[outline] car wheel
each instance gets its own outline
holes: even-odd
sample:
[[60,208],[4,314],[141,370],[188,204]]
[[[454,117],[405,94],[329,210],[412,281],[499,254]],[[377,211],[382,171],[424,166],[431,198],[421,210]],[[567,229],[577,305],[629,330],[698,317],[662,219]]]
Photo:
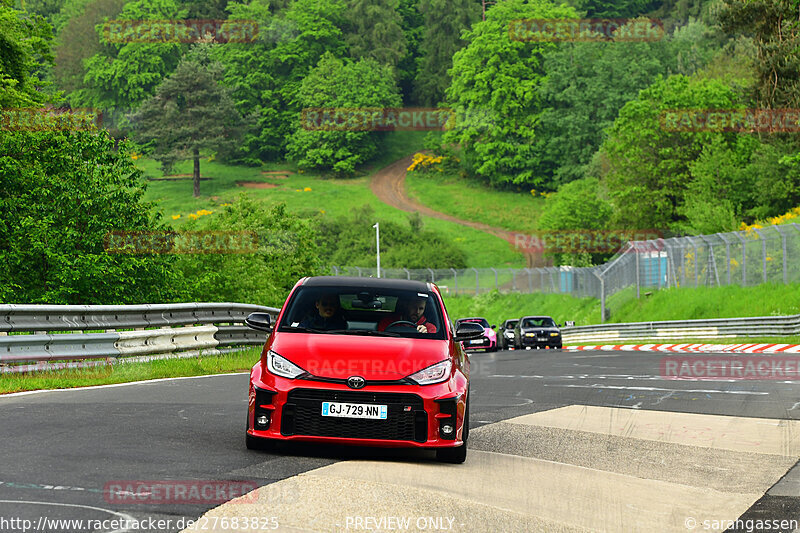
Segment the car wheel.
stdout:
[[563,344],[558,344],[556,347],[556,349],[560,349],[559,350],[563,349]]
[[455,448],[447,448],[437,449],[436,454],[437,461],[455,464],[460,464],[465,461],[467,453],[467,442],[469,434],[469,394],[464,419],[464,426],[462,436],[463,444]]

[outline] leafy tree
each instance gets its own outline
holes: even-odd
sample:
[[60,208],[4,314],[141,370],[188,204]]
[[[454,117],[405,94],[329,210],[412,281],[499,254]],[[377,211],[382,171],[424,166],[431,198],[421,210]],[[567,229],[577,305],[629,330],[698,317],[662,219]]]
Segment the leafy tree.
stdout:
[[344,14],[344,34],[352,59],[371,58],[382,64],[394,68],[404,56],[406,49],[405,38],[402,27],[402,20],[398,10],[400,0],[348,0],[347,9]]
[[577,10],[586,12],[586,17],[595,18],[608,18],[635,17],[643,15],[660,2],[655,2],[650,0],[577,0],[573,4]]
[[406,45],[405,53],[397,65],[397,72],[398,84],[405,103],[416,103],[414,92],[415,80],[418,74],[419,70],[420,42],[422,38],[424,22],[423,15],[418,8],[421,0],[399,0],[398,11],[401,17],[401,25]]
[[268,0],[254,0],[248,4],[230,3],[228,7],[232,18],[257,20],[260,28],[258,40],[254,43],[232,43],[215,49],[212,54],[225,65],[223,84],[231,88],[236,107],[242,115],[254,115],[258,118],[255,131],[244,136],[240,158],[257,165],[262,159],[273,160],[284,158],[287,140],[292,133],[301,110],[296,97],[304,78],[326,51],[340,57],[345,54],[345,46],[340,28],[345,5],[341,0],[321,2],[314,0],[295,0],[288,8],[273,17]]
[[96,54],[100,54],[105,48],[96,31],[96,25],[103,23],[104,19],[116,17],[122,10],[126,0],[95,0],[86,4],[81,12],[77,13],[66,20],[58,32],[54,49],[56,58],[53,70],[54,80],[58,87],[66,92],[68,97],[70,93],[85,87],[83,80],[86,72],[84,62]]
[[[495,185],[528,183],[537,185],[543,179],[536,174],[539,158],[536,149],[538,138],[538,121],[543,107],[540,89],[544,81],[543,54],[557,46],[549,42],[524,42],[509,39],[509,22],[515,19],[536,18],[574,18],[576,14],[573,8],[564,5],[556,7],[546,0],[508,0],[497,4],[487,12],[485,21],[475,24],[463,37],[470,43],[455,54],[453,60],[452,83],[446,92],[447,102],[456,112],[458,117],[471,117],[466,120],[456,120],[455,124],[444,136],[444,142],[460,145],[467,170]],[[476,115],[489,117],[493,122],[471,119]]]
[[710,59],[711,43],[704,38],[708,28],[701,23],[694,22],[679,30],[672,38],[651,42],[565,43],[545,57],[546,80],[540,91],[547,104],[540,121],[542,163],[539,174],[552,177],[553,186],[586,176],[588,164],[604,139],[603,132],[612,125],[623,105],[637,96],[638,92],[656,81],[659,77],[677,73],[690,75]]
[[208,44],[202,44],[195,47],[181,62],[176,70],[158,87],[154,96],[144,102],[133,118],[137,126],[136,136],[153,149],[153,156],[169,169],[178,160],[193,159],[194,197],[200,197],[200,150],[228,151],[232,150],[241,134],[244,122],[235,108],[229,92],[217,82],[221,78],[222,64],[209,58]]
[[[104,109],[115,109],[134,110],[143,101],[154,93],[156,88],[176,67],[186,47],[178,42],[110,42],[103,30],[104,24],[97,24],[96,31],[103,45],[103,50],[85,61],[84,87],[74,93],[73,102],[80,105]],[[137,0],[126,4],[119,16],[119,20],[151,20],[182,19],[186,18],[186,12],[179,10],[175,0]]]
[[27,0],[24,4],[25,10],[29,13],[39,15],[45,18],[48,22],[52,22],[52,17],[61,10],[66,0]]
[[317,246],[325,264],[341,266],[375,266],[375,231],[373,227],[376,221],[380,223],[381,250],[381,268],[467,268],[464,253],[450,242],[442,238],[437,233],[424,229],[420,216],[410,215],[408,226],[376,218],[374,211],[368,204],[354,210],[350,217],[319,217],[317,224],[319,237]]
[[800,104],[800,20],[798,20],[796,3],[784,0],[725,0],[717,14],[723,31],[748,35],[753,37],[757,46],[758,54],[755,64],[759,82],[756,89],[755,98],[758,106],[770,108],[797,108]]
[[[312,70],[304,80],[297,97],[303,108],[372,108],[397,107],[402,104],[390,67],[380,65],[372,59],[362,59],[356,62],[340,60],[329,54],[322,57],[316,68]],[[351,174],[357,165],[368,160],[377,154],[380,143],[380,133],[372,131],[352,131],[337,128],[317,130],[306,129],[301,121],[287,146],[289,157],[295,160],[301,168],[331,169],[338,174]]]
[[677,109],[733,109],[741,106],[734,91],[719,80],[690,78],[682,75],[674,75],[640,92],[638,98],[625,104],[602,146],[599,156],[603,175],[615,210],[611,222],[614,227],[664,230],[679,227],[685,219],[682,212],[686,191],[691,179],[689,168],[691,163],[698,158],[704,147],[717,136],[730,143],[736,134],[711,131],[676,131],[672,128],[663,128],[660,113]]
[[419,8],[424,16],[424,30],[420,47],[421,54],[420,65],[415,84],[416,98],[426,105],[435,105],[444,100],[445,91],[450,84],[449,70],[453,65],[453,55],[467,43],[461,39],[461,33],[469,28],[481,18],[480,5],[472,0],[420,0]]
[[103,249],[107,233],[114,231],[150,231],[162,229],[150,213],[151,205],[142,201],[144,186],[140,171],[135,168],[124,143],[116,150],[113,142],[104,131],[0,132],[0,300],[6,302],[62,304],[117,304],[167,302],[182,297],[183,278],[172,269],[174,257],[163,255],[135,255],[108,253]]
[[0,0],[0,108],[15,107],[24,107],[40,105],[48,100],[48,96],[38,89],[45,85],[39,78],[38,74],[42,66],[52,61],[50,50],[52,38],[50,26],[39,16],[31,16],[24,11],[14,9],[12,0]]
[[253,235],[257,244],[255,253],[204,254],[199,261],[197,255],[188,254],[178,258],[177,266],[189,282],[188,292],[195,301],[232,301],[274,306],[280,306],[297,280],[302,277],[322,274],[315,231],[309,221],[301,219],[287,211],[284,204],[266,205],[242,194],[232,205],[185,226],[185,231],[222,231]]
[[[568,183],[560,187],[557,193],[553,194],[546,199],[544,209],[537,225],[543,237],[546,242],[564,230],[588,230],[602,230],[606,228],[612,212],[611,204],[601,196],[599,179],[594,178],[585,178]],[[588,251],[571,251],[565,250],[552,253],[556,265],[588,266],[607,254],[595,253]]]

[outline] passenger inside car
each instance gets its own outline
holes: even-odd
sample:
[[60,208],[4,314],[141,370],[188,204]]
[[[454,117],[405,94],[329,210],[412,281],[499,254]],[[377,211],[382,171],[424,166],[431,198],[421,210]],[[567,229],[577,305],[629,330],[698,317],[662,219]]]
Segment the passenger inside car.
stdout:
[[378,331],[384,331],[390,327],[407,325],[409,327],[414,326],[419,333],[436,333],[437,327],[425,317],[425,312],[427,304],[427,298],[415,297],[411,298],[398,300],[395,313],[382,319],[377,326]]
[[299,326],[305,328],[324,330],[338,330],[347,329],[348,324],[343,314],[340,303],[338,294],[327,294],[323,293],[314,303],[314,309],[310,311],[300,322]]

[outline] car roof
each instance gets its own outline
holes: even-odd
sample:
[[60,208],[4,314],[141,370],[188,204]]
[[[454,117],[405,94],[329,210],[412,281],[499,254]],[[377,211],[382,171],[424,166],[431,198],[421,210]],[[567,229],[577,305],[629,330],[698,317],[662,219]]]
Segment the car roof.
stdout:
[[429,283],[412,280],[392,279],[386,278],[356,277],[334,276],[318,276],[316,277],[307,277],[301,285],[312,287],[330,287],[347,286],[380,289],[393,289],[408,290],[422,292],[429,292]]
[[456,321],[478,320],[486,320],[487,322],[489,321],[482,317],[463,317],[465,318],[460,318]]
[[553,320],[551,316],[541,315],[529,315],[531,316],[526,316],[522,317],[522,319],[526,319],[530,318],[535,319],[543,319],[545,318]]

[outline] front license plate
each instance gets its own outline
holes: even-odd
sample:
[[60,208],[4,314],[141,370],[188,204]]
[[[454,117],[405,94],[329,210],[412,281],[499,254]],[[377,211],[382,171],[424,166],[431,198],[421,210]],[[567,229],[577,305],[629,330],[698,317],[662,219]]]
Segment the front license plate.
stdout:
[[360,404],[333,402],[322,402],[322,416],[354,418],[371,419],[387,419],[387,405]]
[[541,342],[542,342],[549,340],[545,337],[539,337],[537,340]]
[[482,344],[484,341],[481,339],[477,339],[475,340],[471,340],[470,343],[473,344]]

